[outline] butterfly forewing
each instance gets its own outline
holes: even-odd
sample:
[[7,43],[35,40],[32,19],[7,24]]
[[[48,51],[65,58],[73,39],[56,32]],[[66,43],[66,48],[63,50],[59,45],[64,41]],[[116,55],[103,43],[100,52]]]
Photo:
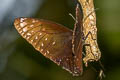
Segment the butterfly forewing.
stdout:
[[77,67],[75,66],[74,65],[74,61],[73,57],[74,59],[72,52],[72,31],[67,28],[64,27],[64,26],[57,24],[53,22],[42,20],[35,19],[31,18],[17,18],[14,23],[14,24],[16,28],[23,38],[25,38],[29,43],[33,45],[34,48],[40,52],[45,56],[57,64],[60,65],[68,71],[72,73],[73,74],[79,74],[74,72],[74,67]]
[[81,13],[79,8],[79,4],[77,4],[76,11],[76,21],[74,26],[73,37],[72,41],[73,47],[72,45],[72,50],[75,56],[74,58],[75,64],[77,67],[75,69],[77,73],[78,71],[81,75],[83,71],[82,62],[82,49],[83,45],[82,44],[82,14],[79,13]]

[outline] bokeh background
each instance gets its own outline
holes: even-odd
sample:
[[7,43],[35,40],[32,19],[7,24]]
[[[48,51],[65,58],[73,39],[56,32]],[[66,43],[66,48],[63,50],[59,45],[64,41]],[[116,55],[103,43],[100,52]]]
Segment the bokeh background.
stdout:
[[[96,74],[91,68],[85,69],[84,76],[82,77],[72,77],[72,75],[67,72],[60,67],[59,67],[51,61],[43,56],[37,51],[25,40],[21,37],[15,29],[13,23],[15,18],[20,17],[32,17],[54,21],[61,24],[73,29],[74,23],[74,21],[71,16],[67,15],[70,13],[74,15],[72,16],[75,16],[75,9],[76,1],[74,0],[0,0],[0,80],[96,80]],[[105,68],[105,73],[106,77],[102,80],[120,80],[120,0],[94,0],[95,6],[95,8],[99,8],[99,10],[96,10],[97,19],[98,35],[98,42],[102,53],[102,57],[101,60]]]

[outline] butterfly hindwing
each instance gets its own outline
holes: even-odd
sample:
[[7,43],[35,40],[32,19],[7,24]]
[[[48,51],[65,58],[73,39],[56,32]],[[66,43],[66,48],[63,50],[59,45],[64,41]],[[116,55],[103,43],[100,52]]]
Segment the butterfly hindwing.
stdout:
[[42,20],[40,20],[32,18],[17,18],[14,23],[15,27],[19,33],[20,33],[22,37],[26,39],[30,44],[32,44],[33,47],[45,56],[57,64],[61,66],[67,70],[68,71],[74,74],[77,74],[74,71],[74,61],[72,51],[72,31],[67,28],[66,28],[61,25],[57,24],[53,22]]

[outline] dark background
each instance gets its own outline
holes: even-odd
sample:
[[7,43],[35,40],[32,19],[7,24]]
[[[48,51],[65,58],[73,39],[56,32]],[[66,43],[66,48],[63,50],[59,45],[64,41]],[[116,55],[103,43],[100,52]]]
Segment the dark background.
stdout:
[[[0,80],[95,80],[95,74],[97,73],[92,73],[91,69],[88,68],[84,73],[85,76],[81,78],[82,77],[72,77],[72,75],[67,72],[60,67],[59,67],[51,61],[43,56],[37,51],[25,40],[21,37],[15,29],[13,25],[14,19],[18,17],[32,17],[54,21],[61,24],[73,29],[74,23],[74,21],[71,16],[67,14],[72,13],[74,17],[75,15],[75,1],[73,0],[0,0]],[[105,72],[106,78],[103,80],[120,80],[120,4],[120,0],[94,0],[95,2],[95,8],[99,8],[99,10],[96,10],[97,19],[98,37],[98,42],[102,55],[101,61],[105,67]]]

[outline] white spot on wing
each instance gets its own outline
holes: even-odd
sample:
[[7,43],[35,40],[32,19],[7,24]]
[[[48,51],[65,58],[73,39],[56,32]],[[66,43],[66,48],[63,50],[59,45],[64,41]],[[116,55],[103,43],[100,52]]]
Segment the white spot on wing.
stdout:
[[24,35],[24,31],[23,33],[20,34],[23,35]]
[[39,50],[42,52],[43,50],[44,49]]
[[42,35],[42,33],[38,34],[41,35]]
[[18,28],[19,31],[21,28]]
[[31,40],[31,44],[33,41],[34,40]]
[[41,46],[44,46],[43,42],[42,44],[41,42]]
[[29,37],[28,35],[27,39],[31,38]]
[[38,39],[38,36],[36,36],[35,39]]
[[45,31],[45,28],[43,28],[42,31]]
[[60,59],[59,61],[61,62],[63,60]]
[[22,31],[19,32],[22,33]]
[[18,26],[20,25],[16,25],[16,28],[20,27]]
[[34,23],[37,21],[33,20],[31,21]]
[[33,24],[29,26],[31,27],[35,26],[33,25]]
[[67,58],[66,60],[68,61],[70,59]]
[[23,27],[23,32],[26,32],[27,31],[27,27],[25,27],[24,29]]
[[73,57],[76,58],[76,56]]
[[55,42],[51,43],[54,45],[55,45]]
[[21,25],[19,26],[23,27],[28,24],[25,22],[23,22],[19,24]]
[[49,53],[49,51],[47,50],[48,55]]
[[46,55],[46,53],[43,54]]
[[20,18],[20,22],[23,22],[24,20],[24,18]]
[[45,38],[45,41],[49,40],[47,39],[49,38]]
[[32,34],[28,33],[26,34],[29,36]]

